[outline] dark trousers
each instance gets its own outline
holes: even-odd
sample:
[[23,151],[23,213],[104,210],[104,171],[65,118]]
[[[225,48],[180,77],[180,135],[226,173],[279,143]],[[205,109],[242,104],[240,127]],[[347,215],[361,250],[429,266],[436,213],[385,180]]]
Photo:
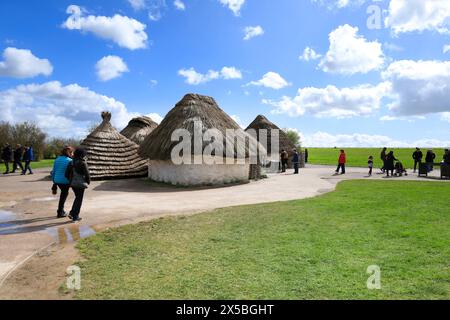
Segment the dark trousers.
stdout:
[[72,209],[70,213],[74,219],[78,218],[80,213],[84,195],[85,189],[83,188],[72,188],[73,191],[75,195],[75,199],[73,203]]
[[23,172],[24,169],[21,161],[14,161],[13,169],[12,172],[14,173],[17,169],[18,166]]
[[421,160],[414,160],[414,172],[416,172],[418,164],[422,163],[421,162]]
[[24,175],[28,170],[31,175],[33,173],[30,165],[31,163],[31,161],[27,161],[29,160],[25,161],[25,166],[23,170]]
[[294,171],[295,169],[294,174],[298,174],[299,172],[299,164],[298,163],[294,163]]
[[369,167],[369,176],[371,176],[373,171],[373,167]]
[[337,173],[339,173],[340,168],[342,170],[342,174],[345,174],[345,164],[338,164],[338,166],[336,172]]
[[10,170],[9,165],[9,161],[4,160],[4,162],[6,169],[5,173],[9,173]]
[[282,160],[282,172],[286,172],[287,166],[288,164],[288,160]]
[[64,209],[65,203],[67,199],[69,192],[70,186],[68,185],[59,184],[56,186],[58,186],[61,192],[58,206],[58,212],[57,210],[58,215],[62,215],[65,213]]

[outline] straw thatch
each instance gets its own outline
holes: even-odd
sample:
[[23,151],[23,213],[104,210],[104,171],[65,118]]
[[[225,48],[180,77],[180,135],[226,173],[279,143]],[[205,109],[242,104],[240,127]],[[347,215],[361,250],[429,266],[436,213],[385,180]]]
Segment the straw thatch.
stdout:
[[110,123],[111,117],[111,113],[107,112],[102,113],[103,122],[82,142],[81,146],[85,148],[87,152],[89,169],[90,169],[91,177],[96,180],[141,177],[146,176],[148,171],[148,161],[139,157],[138,152],[139,146],[118,132]]
[[[237,132],[247,137],[251,141],[258,143],[240,128],[238,124],[219,107],[213,98],[196,94],[187,94],[167,115],[161,123],[143,142],[139,150],[139,154],[143,157],[153,160],[162,160],[167,161],[171,159],[171,150],[180,142],[176,141],[171,141],[172,132],[177,129],[185,129],[191,133],[192,145],[194,145],[194,121],[201,121],[203,125],[203,133],[209,129],[217,129],[222,133],[224,142],[223,156],[226,157],[226,150],[225,146],[230,145],[235,146],[233,152],[235,159],[239,154],[233,139],[227,142],[226,129],[233,129]],[[249,153],[249,144],[247,143],[245,147],[245,154],[248,159]],[[202,151],[210,142],[204,141]],[[193,156],[195,150],[191,148]]]
[[258,115],[252,123],[247,127],[246,131],[252,129],[256,130],[257,138],[260,142],[260,134],[259,129],[267,129],[267,150],[268,154],[272,154],[271,137],[271,130],[279,130],[279,148],[278,152],[281,152],[281,150],[286,150],[291,156],[293,153],[293,151],[296,147],[289,139],[286,133],[273,123],[266,118],[266,117],[262,115]]
[[150,117],[143,116],[132,119],[129,123],[128,126],[120,132],[121,134],[137,144],[140,145],[145,139],[158,125],[157,123],[153,121]]

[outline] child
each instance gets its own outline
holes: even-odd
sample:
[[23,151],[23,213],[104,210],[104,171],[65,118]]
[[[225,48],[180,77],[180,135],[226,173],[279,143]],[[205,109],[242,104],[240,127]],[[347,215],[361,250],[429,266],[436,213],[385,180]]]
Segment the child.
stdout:
[[340,173],[344,174],[346,173],[345,169],[346,159],[346,155],[344,150],[340,150],[340,154],[338,162],[338,166],[336,170],[336,174],[338,174],[340,169],[343,171]]
[[369,176],[370,177],[372,176],[373,166],[373,156],[369,156],[368,160]]

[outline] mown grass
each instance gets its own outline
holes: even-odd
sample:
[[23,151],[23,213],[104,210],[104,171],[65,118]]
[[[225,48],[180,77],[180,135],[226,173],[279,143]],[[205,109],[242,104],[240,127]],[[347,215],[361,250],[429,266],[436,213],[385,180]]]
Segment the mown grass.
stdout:
[[[46,159],[41,161],[33,162],[31,164],[31,168],[34,169],[45,168],[49,168],[53,167],[54,159]],[[1,171],[2,169],[2,173],[6,171],[6,168],[3,162],[1,162],[0,169]],[[10,170],[14,169],[13,168],[13,163],[10,163]],[[21,163],[24,165],[24,162]]]
[[[450,211],[448,205],[449,183],[435,182],[367,181],[348,181],[339,184],[336,191],[313,199],[229,208],[187,217],[171,217],[110,230],[81,241],[78,246],[84,259],[80,264],[82,271],[82,290],[76,294],[78,299],[450,299]],[[369,276],[366,272],[368,265],[378,265],[381,269],[382,290],[368,290],[366,284]]]
[[[347,155],[348,166],[357,167],[367,167],[368,158],[371,154],[374,158],[374,164],[375,168],[382,168],[382,162],[380,158],[381,148],[344,148]],[[337,165],[340,149],[328,148],[308,148],[309,153],[309,157],[308,161],[310,164]],[[396,158],[400,160],[406,168],[413,168],[414,164],[412,157],[412,155],[415,149],[408,149],[392,148],[387,151],[393,150]],[[444,148],[434,148],[433,150],[436,154],[436,162],[441,162],[444,152]],[[427,149],[421,149],[425,156]]]

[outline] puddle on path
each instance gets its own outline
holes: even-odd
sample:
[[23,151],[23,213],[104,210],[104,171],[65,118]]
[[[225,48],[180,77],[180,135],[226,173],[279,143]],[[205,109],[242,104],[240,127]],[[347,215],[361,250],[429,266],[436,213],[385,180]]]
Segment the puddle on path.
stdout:
[[76,224],[71,225],[63,227],[53,227],[45,229],[45,233],[49,234],[59,244],[64,244],[78,241],[85,238],[92,236],[96,234],[95,230],[89,226],[84,225],[84,227]]
[[15,217],[15,214],[13,212],[5,210],[0,209],[0,222],[9,221]]

